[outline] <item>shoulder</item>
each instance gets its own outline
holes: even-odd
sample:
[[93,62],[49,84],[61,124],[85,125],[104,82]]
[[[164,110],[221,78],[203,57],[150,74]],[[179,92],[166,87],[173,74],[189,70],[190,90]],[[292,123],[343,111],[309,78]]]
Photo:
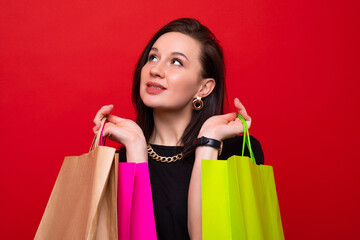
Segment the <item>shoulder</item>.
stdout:
[[[223,141],[223,150],[220,156],[219,155],[219,159],[226,159],[234,155],[236,155],[241,156],[242,152],[243,140],[243,136],[235,136],[237,137],[230,138]],[[257,164],[264,164],[264,155],[260,142],[254,137],[250,135],[250,139],[251,145]],[[244,155],[246,156],[250,156],[248,149],[245,147]]]

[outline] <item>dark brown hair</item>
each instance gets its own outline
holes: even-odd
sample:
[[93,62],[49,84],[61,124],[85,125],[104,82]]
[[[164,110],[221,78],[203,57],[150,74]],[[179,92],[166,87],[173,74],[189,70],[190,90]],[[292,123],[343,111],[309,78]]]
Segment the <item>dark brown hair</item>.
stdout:
[[167,24],[158,31],[152,38],[143,51],[135,70],[133,81],[132,96],[132,100],[137,114],[136,121],[143,131],[147,142],[152,134],[154,125],[153,114],[153,109],[145,106],[140,97],[140,80],[142,67],[147,63],[149,53],[153,45],[159,37],[168,32],[178,32],[191,37],[200,43],[201,47],[201,53],[200,60],[202,67],[202,78],[213,78],[216,83],[214,90],[207,97],[203,98],[204,106],[200,111],[193,110],[192,118],[185,130],[180,140],[184,146],[184,152],[185,156],[192,154],[194,151],[193,143],[197,136],[204,122],[213,115],[223,114],[223,106],[225,94],[225,73],[222,49],[214,35],[208,28],[195,19],[187,18],[182,18],[173,21]]

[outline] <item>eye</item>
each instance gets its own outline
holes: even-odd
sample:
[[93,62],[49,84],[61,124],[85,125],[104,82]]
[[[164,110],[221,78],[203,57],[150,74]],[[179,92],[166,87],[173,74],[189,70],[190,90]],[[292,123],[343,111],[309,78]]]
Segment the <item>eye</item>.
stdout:
[[182,61],[176,58],[175,58],[171,60],[171,63],[178,66],[183,66],[183,65]]
[[154,54],[150,54],[152,55],[149,55],[148,60],[150,62],[157,61],[158,60],[156,56]]

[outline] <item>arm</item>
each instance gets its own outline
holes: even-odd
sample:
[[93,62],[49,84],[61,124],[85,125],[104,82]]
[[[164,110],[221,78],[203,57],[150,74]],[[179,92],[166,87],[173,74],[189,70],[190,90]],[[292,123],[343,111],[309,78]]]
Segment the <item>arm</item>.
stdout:
[[[216,160],[218,155],[218,150],[208,146],[199,146],[195,152],[195,160],[190,181],[188,200],[188,228],[190,239],[195,240],[202,239],[202,211],[201,188],[201,159],[212,159]],[[229,113],[229,114],[214,116],[205,121],[199,133],[198,137],[204,136],[210,138],[216,139],[221,141],[227,138],[233,137],[243,132],[243,126],[236,113]],[[251,123],[251,119],[247,114],[245,109],[238,99],[234,99],[234,103],[240,114],[247,120],[247,124],[250,128]]]
[[202,220],[201,197],[201,159],[217,159],[218,155],[218,150],[214,148],[207,146],[200,146],[196,149],[195,156],[195,160],[193,168],[189,187],[188,206],[188,229],[190,237],[193,240],[202,239]]

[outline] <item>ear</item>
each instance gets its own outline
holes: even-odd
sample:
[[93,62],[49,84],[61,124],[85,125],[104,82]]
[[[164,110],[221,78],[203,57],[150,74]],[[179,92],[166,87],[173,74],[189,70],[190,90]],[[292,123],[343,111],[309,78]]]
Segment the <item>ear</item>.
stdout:
[[200,87],[194,98],[196,98],[198,96],[202,98],[203,98],[209,95],[214,89],[216,84],[214,79],[212,78],[204,78],[206,79],[202,79],[201,82]]

